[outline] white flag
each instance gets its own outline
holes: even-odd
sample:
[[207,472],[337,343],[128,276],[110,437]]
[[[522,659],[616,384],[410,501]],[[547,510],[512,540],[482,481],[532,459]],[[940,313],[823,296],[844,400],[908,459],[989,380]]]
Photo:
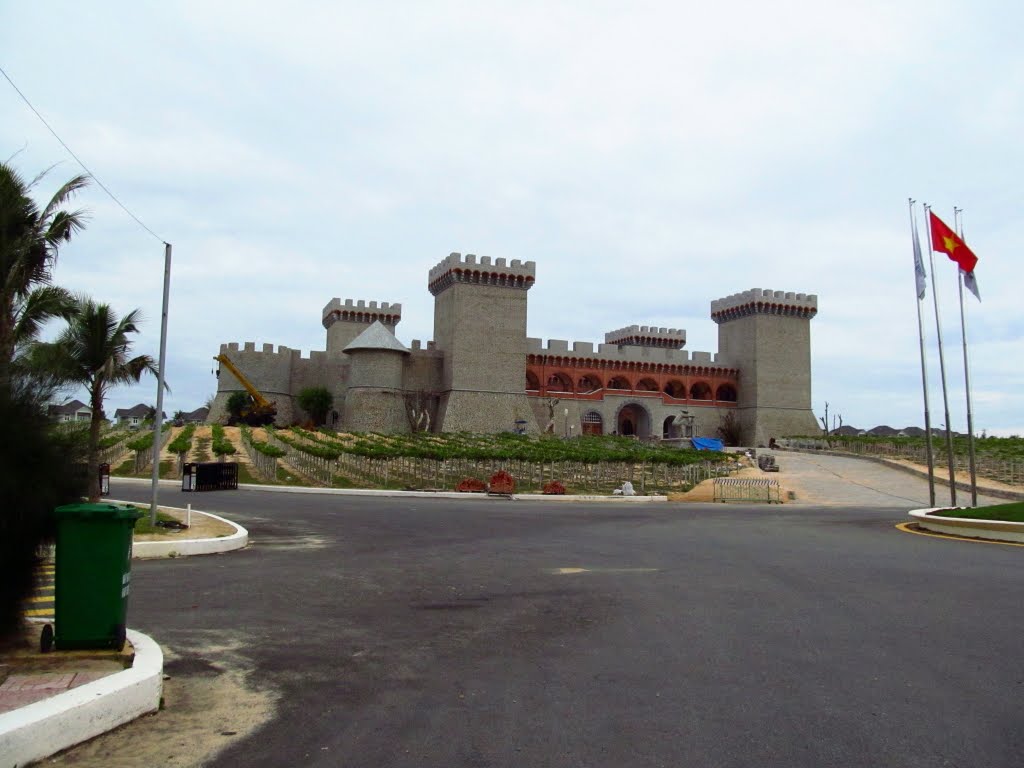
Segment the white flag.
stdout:
[[913,221],[913,243],[914,265],[918,300],[924,299],[926,291],[926,273],[923,261],[916,220]]
[[960,274],[962,275],[964,286],[976,297],[979,302],[981,301],[979,289],[974,271],[967,273],[960,269]]

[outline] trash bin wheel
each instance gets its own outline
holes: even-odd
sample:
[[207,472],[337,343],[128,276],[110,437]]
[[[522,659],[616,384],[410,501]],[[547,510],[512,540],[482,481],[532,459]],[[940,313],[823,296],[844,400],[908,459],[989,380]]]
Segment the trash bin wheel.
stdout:
[[114,648],[119,651],[123,650],[126,642],[126,628],[123,624],[116,627],[114,635]]

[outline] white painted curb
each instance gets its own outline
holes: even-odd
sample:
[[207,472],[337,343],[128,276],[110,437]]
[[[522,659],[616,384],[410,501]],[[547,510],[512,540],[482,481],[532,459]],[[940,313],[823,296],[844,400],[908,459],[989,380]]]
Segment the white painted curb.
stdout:
[[913,510],[909,513],[921,527],[934,532],[958,536],[991,540],[1024,543],[1024,523],[1002,521],[936,516],[928,513],[949,508],[943,507]]
[[[469,493],[446,491],[406,491],[386,489],[348,489],[305,486],[290,486],[247,484],[238,484],[238,490],[251,491],[261,491],[279,493],[408,498],[478,499],[483,498],[499,498],[503,499],[590,502],[621,502],[634,503],[667,502],[667,496],[637,496],[629,497],[609,495],[554,495],[536,494],[490,495],[483,493]],[[129,482],[151,484],[151,481],[137,478],[113,478],[119,482]],[[181,485],[177,481],[161,480],[162,485]]]
[[662,495],[639,496],[576,495],[534,494],[515,494],[512,498],[518,500],[540,501],[585,502],[645,503],[652,503],[667,502],[669,497]]
[[[149,559],[223,553],[244,548],[248,543],[248,530],[234,522],[208,512],[201,512],[193,509],[191,515],[203,515],[231,526],[235,529],[234,533],[224,537],[201,539],[184,539],[169,541],[146,541],[133,543],[132,559]],[[188,510],[174,507],[166,507],[183,512]]]
[[159,645],[146,635],[129,629],[126,636],[135,649],[133,667],[49,698],[0,715],[0,768],[14,768],[44,758],[124,724],[144,714],[158,710],[162,693],[163,655]]

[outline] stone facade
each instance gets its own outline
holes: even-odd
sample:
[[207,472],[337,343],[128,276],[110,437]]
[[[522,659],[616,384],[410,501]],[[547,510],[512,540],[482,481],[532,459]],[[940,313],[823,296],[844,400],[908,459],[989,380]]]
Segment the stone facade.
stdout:
[[[427,286],[434,296],[434,340],[403,345],[393,336],[401,317],[401,304],[333,299],[322,310],[327,350],[305,356],[287,347],[223,344],[220,349],[278,409],[278,425],[307,419],[294,400],[305,386],[326,386],[334,395],[333,425],[340,429],[399,433],[429,426],[430,431],[527,432],[626,434],[647,438],[714,436],[725,418],[738,420],[744,444],[765,444],[770,438],[815,431],[811,404],[810,321],[817,312],[817,296],[754,289],[711,302],[711,317],[719,326],[719,353],[685,351],[685,330],[633,324],[605,334],[605,344],[527,338],[527,295],[535,280],[535,263],[453,253],[430,270]],[[221,371],[210,421],[224,421],[226,398],[243,387],[226,369]]]

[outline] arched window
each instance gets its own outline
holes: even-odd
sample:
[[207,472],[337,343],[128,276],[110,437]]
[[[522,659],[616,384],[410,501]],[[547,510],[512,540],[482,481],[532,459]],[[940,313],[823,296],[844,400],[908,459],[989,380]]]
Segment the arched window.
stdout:
[[538,377],[531,371],[526,371],[526,391],[539,391],[540,387]]
[[624,377],[616,376],[609,381],[607,385],[608,389],[623,390],[630,390],[631,386],[628,380]]
[[716,398],[718,401],[731,402],[736,402],[737,398],[737,393],[735,388],[729,384],[723,384],[718,387],[716,394]]
[[668,439],[677,437],[677,428],[675,424],[675,417],[669,416],[664,419],[663,426],[663,438]]
[[644,391],[657,392],[658,388],[657,383],[652,379],[646,378],[639,381],[636,386],[636,391]]
[[547,392],[569,393],[573,392],[571,380],[566,374],[557,371],[549,376],[547,382]]
[[704,382],[697,382],[691,386],[690,394],[690,398],[694,400],[712,400],[712,391],[710,386]]
[[664,392],[670,397],[680,399],[686,399],[686,390],[685,386],[681,381],[675,380],[671,380],[665,384]]
[[584,376],[579,380],[578,385],[577,392],[581,394],[590,393],[602,388],[602,385],[600,381],[597,377],[588,374]]
[[583,414],[581,421],[583,434],[588,435],[599,435],[603,434],[603,418],[597,411],[589,411]]

